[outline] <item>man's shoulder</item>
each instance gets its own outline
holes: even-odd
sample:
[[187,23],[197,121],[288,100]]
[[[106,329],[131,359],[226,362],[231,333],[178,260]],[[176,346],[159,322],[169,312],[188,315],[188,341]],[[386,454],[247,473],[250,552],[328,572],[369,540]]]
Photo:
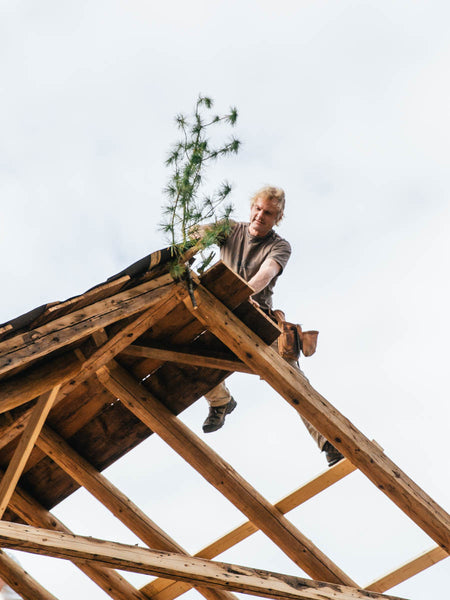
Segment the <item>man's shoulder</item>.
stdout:
[[242,222],[236,221],[229,219],[230,228],[229,233],[227,239],[239,238],[245,236],[248,229],[249,223],[247,222]]
[[284,247],[290,251],[291,251],[291,246],[289,242],[275,231],[276,230],[272,230],[274,244],[275,242],[276,244]]

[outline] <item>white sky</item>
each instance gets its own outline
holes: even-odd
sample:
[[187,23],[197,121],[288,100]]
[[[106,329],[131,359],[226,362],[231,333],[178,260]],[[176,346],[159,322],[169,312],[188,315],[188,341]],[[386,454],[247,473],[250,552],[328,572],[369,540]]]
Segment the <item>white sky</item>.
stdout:
[[[213,96],[218,112],[236,104],[240,113],[236,134],[244,141],[240,155],[221,162],[218,175],[234,182],[235,218],[247,219],[249,194],[267,182],[286,188],[287,216],[278,231],[291,242],[295,253],[276,289],[276,304],[293,320],[320,331],[318,353],[302,365],[313,385],[448,511],[450,504],[448,452],[449,261],[450,52],[448,3],[429,0],[226,2],[193,2],[0,0],[0,228],[2,295],[0,323],[46,302],[60,300],[82,292],[166,243],[157,229],[168,171],[162,166],[170,144],[177,139],[173,116],[190,110],[200,92]],[[361,586],[435,545],[358,472],[288,517]],[[234,375],[230,384],[239,406],[222,431],[203,438],[272,502],[323,470],[326,464],[291,408],[267,386],[252,376]],[[242,521],[240,514],[154,435],[126,460],[108,470],[107,475],[191,553]],[[23,565],[60,600],[101,599],[108,597],[68,563],[17,553]],[[138,541],[82,491],[54,511],[76,533],[133,543]],[[297,567],[259,533],[218,559],[303,576]],[[413,600],[442,598],[450,583],[448,559],[389,592]],[[181,416],[200,435],[206,407],[202,399]],[[126,575],[137,586],[148,580],[142,576]]]

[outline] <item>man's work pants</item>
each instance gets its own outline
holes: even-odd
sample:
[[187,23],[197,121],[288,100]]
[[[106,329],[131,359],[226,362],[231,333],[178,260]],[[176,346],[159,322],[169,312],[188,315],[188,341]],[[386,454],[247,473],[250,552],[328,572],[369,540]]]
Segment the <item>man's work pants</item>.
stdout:
[[[222,406],[228,403],[231,399],[231,394],[227,386],[222,382],[216,386],[205,395],[205,397],[208,402],[209,406],[214,407]],[[301,418],[308,431],[322,452],[324,445],[327,441],[325,437],[321,434],[305,419],[300,415]],[[306,378],[297,361],[293,360],[287,360],[287,362]],[[277,340],[272,344],[272,348],[278,351]]]

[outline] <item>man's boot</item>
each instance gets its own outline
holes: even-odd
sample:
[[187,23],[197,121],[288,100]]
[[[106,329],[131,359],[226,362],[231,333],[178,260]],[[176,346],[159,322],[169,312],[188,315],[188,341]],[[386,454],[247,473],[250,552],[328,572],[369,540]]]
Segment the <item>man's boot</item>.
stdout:
[[219,429],[224,425],[226,415],[231,413],[237,405],[236,401],[231,397],[230,401],[226,404],[221,406],[210,406],[208,416],[203,424],[203,431],[206,433],[217,431]]
[[328,468],[336,464],[345,457],[331,444],[328,440],[323,447],[323,451],[325,452],[328,464]]

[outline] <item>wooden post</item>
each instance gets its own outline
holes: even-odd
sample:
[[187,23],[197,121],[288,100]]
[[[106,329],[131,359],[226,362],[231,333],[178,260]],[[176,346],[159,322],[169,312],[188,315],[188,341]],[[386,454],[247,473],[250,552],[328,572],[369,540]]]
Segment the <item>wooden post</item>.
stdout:
[[0,522],[0,543],[4,546],[60,558],[77,559],[134,572],[172,577],[200,585],[216,587],[275,599],[300,600],[401,600],[396,598],[341,585],[325,583],[231,564],[214,562],[173,553],[158,551],[102,540],[42,530],[18,524]]
[[347,419],[313,388],[305,378],[285,361],[270,347],[265,344],[213,295],[200,284],[195,291],[198,308],[194,310],[190,302],[185,302],[186,307],[215,335],[231,349],[234,353],[259,374],[304,417],[355,465],[383,492],[437,543],[450,552],[450,515],[445,511],[390,460],[379,447],[368,439]]

